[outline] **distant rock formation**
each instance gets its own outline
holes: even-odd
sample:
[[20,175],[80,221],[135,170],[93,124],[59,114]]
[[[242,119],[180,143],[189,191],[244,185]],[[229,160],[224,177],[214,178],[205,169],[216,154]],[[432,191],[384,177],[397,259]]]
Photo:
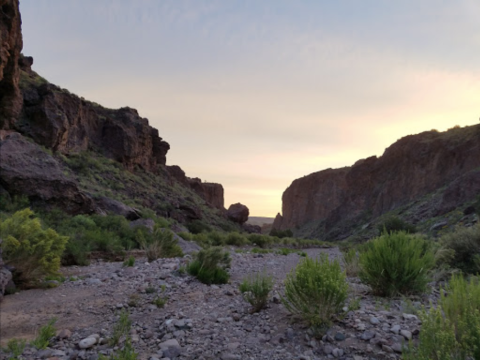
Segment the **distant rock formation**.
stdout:
[[0,129],[11,129],[17,118],[22,106],[22,97],[19,88],[19,68],[18,63],[23,45],[21,29],[21,18],[19,10],[19,0],[0,0],[0,96]]
[[248,219],[249,214],[249,210],[248,207],[240,203],[230,205],[227,211],[227,217],[232,221],[240,224],[244,224]]
[[[443,133],[432,131],[404,137],[386,149],[382,157],[372,157],[358,161],[352,166],[339,169],[328,169],[294,180],[282,195],[282,215],[278,214],[273,224],[275,229],[304,229],[310,226],[309,235],[321,238],[338,239],[350,235],[349,229],[421,198],[426,195],[436,191],[441,191],[439,200],[429,206],[428,216],[437,216],[445,213],[470,200],[474,199],[480,192],[480,125],[461,128],[455,128]],[[417,220],[428,214],[424,208],[417,215]]]

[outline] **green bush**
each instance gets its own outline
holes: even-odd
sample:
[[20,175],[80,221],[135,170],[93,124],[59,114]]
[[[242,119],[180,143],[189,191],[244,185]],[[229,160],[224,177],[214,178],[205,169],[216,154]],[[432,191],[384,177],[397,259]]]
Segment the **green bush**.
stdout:
[[222,233],[214,231],[212,231],[208,233],[207,234],[210,246],[220,246],[225,245],[226,241],[226,236]]
[[134,350],[133,346],[131,345],[130,330],[132,322],[129,318],[128,312],[123,308],[119,315],[119,320],[115,323],[112,336],[110,340],[110,345],[115,346],[119,344],[121,338],[126,337],[125,344],[122,349],[113,354],[108,358],[107,358],[100,354],[99,360],[137,360],[138,354]]
[[432,359],[445,360],[456,359],[460,360],[471,359],[480,360],[480,284],[478,279],[472,279],[468,282],[460,276],[453,276],[446,289],[447,295],[443,290],[438,306],[427,311],[423,310],[420,316],[422,321],[422,329],[420,334],[418,347],[409,346],[404,355],[404,360],[428,360]]
[[55,336],[56,332],[54,325],[57,319],[53,318],[47,324],[47,325],[41,327],[37,336],[31,343],[33,346],[40,350],[43,349],[47,348],[49,344],[51,339]]
[[257,274],[248,276],[243,280],[239,287],[239,289],[243,295],[244,299],[252,305],[252,311],[257,312],[264,308],[267,302],[269,294],[273,287],[273,277],[264,273],[257,273]]
[[449,266],[460,269],[465,273],[475,274],[480,272],[480,224],[467,228],[463,227],[459,227],[453,232],[445,235],[441,237],[440,242],[443,250],[452,250],[450,258],[445,260]]
[[12,355],[8,358],[11,359],[18,359],[19,356],[22,355],[26,345],[26,340],[24,340],[12,339],[8,341],[7,346],[4,350]]
[[273,237],[265,236],[267,235],[255,234],[249,234],[248,239],[252,245],[256,245],[261,248],[265,248],[270,246],[273,242]]
[[15,213],[10,217],[0,223],[0,235],[3,239],[2,245],[3,253],[3,258],[6,264],[15,267],[16,283],[25,286],[33,285],[39,281],[46,275],[55,275],[59,271],[61,256],[65,248],[68,238],[60,235],[52,229],[43,229],[39,219],[34,217],[34,213],[29,209],[25,209]]
[[271,236],[281,238],[279,239],[285,238],[289,238],[293,237],[293,232],[289,229],[284,230],[272,229],[269,234]]
[[285,296],[282,300],[287,309],[294,314],[300,315],[305,320],[312,326],[320,331],[329,326],[333,315],[341,310],[347,298],[348,289],[345,274],[341,269],[339,262],[336,260],[331,262],[326,254],[322,254],[318,259],[307,258],[303,259],[287,276],[285,283]]
[[187,224],[187,229],[193,234],[198,234],[203,232],[207,232],[211,231],[211,227],[207,224],[199,220],[195,220]]
[[206,284],[223,284],[228,282],[229,276],[227,269],[229,268],[231,261],[230,254],[222,249],[221,247],[210,247],[199,251],[196,255],[193,261],[188,264],[187,271],[190,275],[196,276],[199,281]]
[[159,258],[175,257],[179,257],[183,256],[183,253],[180,247],[179,247],[177,239],[174,237],[174,233],[167,229],[156,227],[155,228],[153,233],[153,237],[149,241],[142,244],[142,248],[145,250],[148,261],[151,262]]
[[400,232],[402,231],[408,233],[416,233],[416,228],[412,225],[393,215],[388,217],[378,224],[377,227],[379,234],[383,234],[385,232],[389,233],[396,232]]
[[244,245],[248,243],[248,241],[245,236],[244,236],[237,232],[231,232],[227,234],[225,242],[227,245],[240,246]]
[[364,248],[360,256],[360,265],[361,269],[359,275],[362,281],[370,286],[375,294],[382,296],[391,296],[399,294],[403,294],[420,293],[424,291],[429,280],[429,270],[434,266],[434,256],[427,242],[419,236],[408,234],[405,232],[393,232],[389,234],[385,233],[381,236],[366,243]]
[[351,249],[348,251],[343,253],[344,259],[345,269],[347,276],[352,277],[357,277],[360,271],[359,259],[359,255],[356,249]]
[[132,256],[131,256],[123,262],[123,267],[133,267],[135,264],[135,258]]

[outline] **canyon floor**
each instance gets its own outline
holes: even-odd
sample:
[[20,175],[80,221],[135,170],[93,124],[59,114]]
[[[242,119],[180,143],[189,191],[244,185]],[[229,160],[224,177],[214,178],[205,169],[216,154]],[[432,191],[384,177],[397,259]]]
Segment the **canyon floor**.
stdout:
[[[184,258],[160,259],[148,264],[145,257],[138,257],[134,267],[125,267],[119,262],[94,261],[90,266],[61,268],[66,281],[51,289],[34,289],[7,296],[1,304],[0,326],[1,344],[5,345],[10,338],[32,340],[39,328],[53,318],[57,319],[55,326],[58,332],[50,347],[40,351],[28,345],[21,357],[25,359],[81,359],[96,360],[100,353],[109,356],[115,349],[108,342],[122,309],[127,309],[132,322],[131,339],[140,359],[294,359],[327,359],[334,358],[354,360],[371,359],[399,359],[405,339],[416,338],[420,328],[420,320],[413,314],[416,307],[434,298],[435,294],[419,298],[417,302],[404,299],[379,299],[368,294],[368,287],[361,284],[357,278],[349,278],[352,298],[360,299],[359,308],[340,317],[323,337],[316,339],[302,321],[290,315],[280,301],[285,277],[302,258],[299,254],[253,254],[247,251],[237,252],[232,250],[231,278],[229,284],[207,286],[188,275],[178,273],[177,269],[183,264]],[[258,313],[250,314],[250,305],[243,299],[237,287],[245,275],[264,270],[273,275],[275,283],[267,308]],[[331,258],[341,259],[341,252],[336,248],[303,250],[312,258],[325,251]],[[151,302],[157,297],[168,298],[164,307],[159,308]],[[8,354],[0,352],[0,359],[8,358]]]

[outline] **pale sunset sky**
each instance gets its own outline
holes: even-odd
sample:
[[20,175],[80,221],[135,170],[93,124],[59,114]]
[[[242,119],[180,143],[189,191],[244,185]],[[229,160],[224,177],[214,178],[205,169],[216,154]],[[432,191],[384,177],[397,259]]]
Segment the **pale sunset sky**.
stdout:
[[238,202],[248,205],[253,216],[275,216],[281,209],[281,195],[294,179],[323,169],[350,166],[358,159],[382,154],[385,148],[403,136],[433,129],[445,130],[451,127],[478,124],[480,115],[480,0],[361,0],[21,0],[25,55],[34,56],[34,70],[50,81],[80,96],[110,108],[129,106],[137,109],[172,147],[166,157],[169,165],[180,165],[189,176],[223,184],[225,191],[225,206]]

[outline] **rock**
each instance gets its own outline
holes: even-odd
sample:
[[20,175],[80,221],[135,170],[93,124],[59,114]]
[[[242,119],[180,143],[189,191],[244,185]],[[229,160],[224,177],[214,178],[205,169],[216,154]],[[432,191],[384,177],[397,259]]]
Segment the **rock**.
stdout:
[[361,336],[361,339],[365,341],[367,341],[375,337],[375,333],[371,331],[367,331],[369,330],[365,331]]
[[403,349],[403,347],[401,343],[393,343],[391,347],[393,351],[397,352],[398,353],[402,353]]
[[334,350],[332,346],[330,345],[325,345],[323,349],[324,354],[327,355],[332,354],[333,350]]
[[373,325],[377,325],[381,322],[378,319],[378,318],[372,316],[370,319],[370,323]]
[[0,8],[3,12],[0,16],[0,130],[13,128],[22,107],[22,98],[19,87],[19,81],[20,69],[18,63],[21,56],[21,52],[23,45],[21,29],[21,19],[18,0],[0,0]]
[[57,338],[60,339],[69,339],[71,336],[72,335],[70,330],[66,329],[61,329],[57,334]]
[[213,207],[219,209],[224,210],[224,190],[222,184],[202,182],[202,180],[198,178],[194,178],[192,179],[188,179],[188,183],[191,188],[202,198],[209,204]]
[[136,209],[122,203],[116,200],[111,199],[106,197],[100,197],[95,201],[98,208],[106,213],[112,213],[116,215],[120,215],[123,216],[129,220],[136,220],[140,218],[140,211]]
[[344,341],[346,337],[343,333],[337,332],[335,335],[334,339],[337,341]]
[[399,334],[401,327],[398,325],[394,325],[390,328],[390,332],[391,332],[395,334]]
[[177,357],[181,354],[182,350],[177,340],[175,339],[170,339],[161,343],[160,344],[160,348],[163,352],[163,356],[172,359]]
[[401,335],[407,340],[411,340],[412,338],[412,333],[410,331],[406,330],[401,330],[400,332],[400,336]]
[[343,349],[335,348],[334,350],[333,348],[332,354],[335,358],[339,358],[339,357],[343,356],[344,352]]
[[12,281],[12,274],[10,270],[6,267],[2,258],[2,250],[1,243],[2,245],[2,240],[0,237],[0,302],[1,302],[10,282]]
[[242,229],[248,233],[255,233],[260,234],[262,230],[263,229],[259,226],[257,225],[247,224],[249,223],[245,223],[242,225]]
[[245,205],[238,203],[230,205],[230,206],[227,211],[227,216],[230,220],[235,222],[241,224],[245,223],[248,219],[249,214],[249,210]]
[[2,186],[11,194],[22,194],[28,196],[31,201],[47,207],[55,206],[70,214],[91,213],[95,210],[93,199],[88,195],[80,191],[75,180],[64,175],[62,167],[59,162],[40,147],[28,140],[18,133],[10,133],[0,139],[0,170]]
[[141,218],[130,222],[129,227],[130,225],[130,228],[140,227],[144,227],[148,229],[151,232],[153,232],[155,224],[155,222],[151,219],[145,219]]
[[88,337],[82,340],[78,343],[78,347],[81,349],[88,349],[94,346],[97,342],[97,338],[95,337]]

